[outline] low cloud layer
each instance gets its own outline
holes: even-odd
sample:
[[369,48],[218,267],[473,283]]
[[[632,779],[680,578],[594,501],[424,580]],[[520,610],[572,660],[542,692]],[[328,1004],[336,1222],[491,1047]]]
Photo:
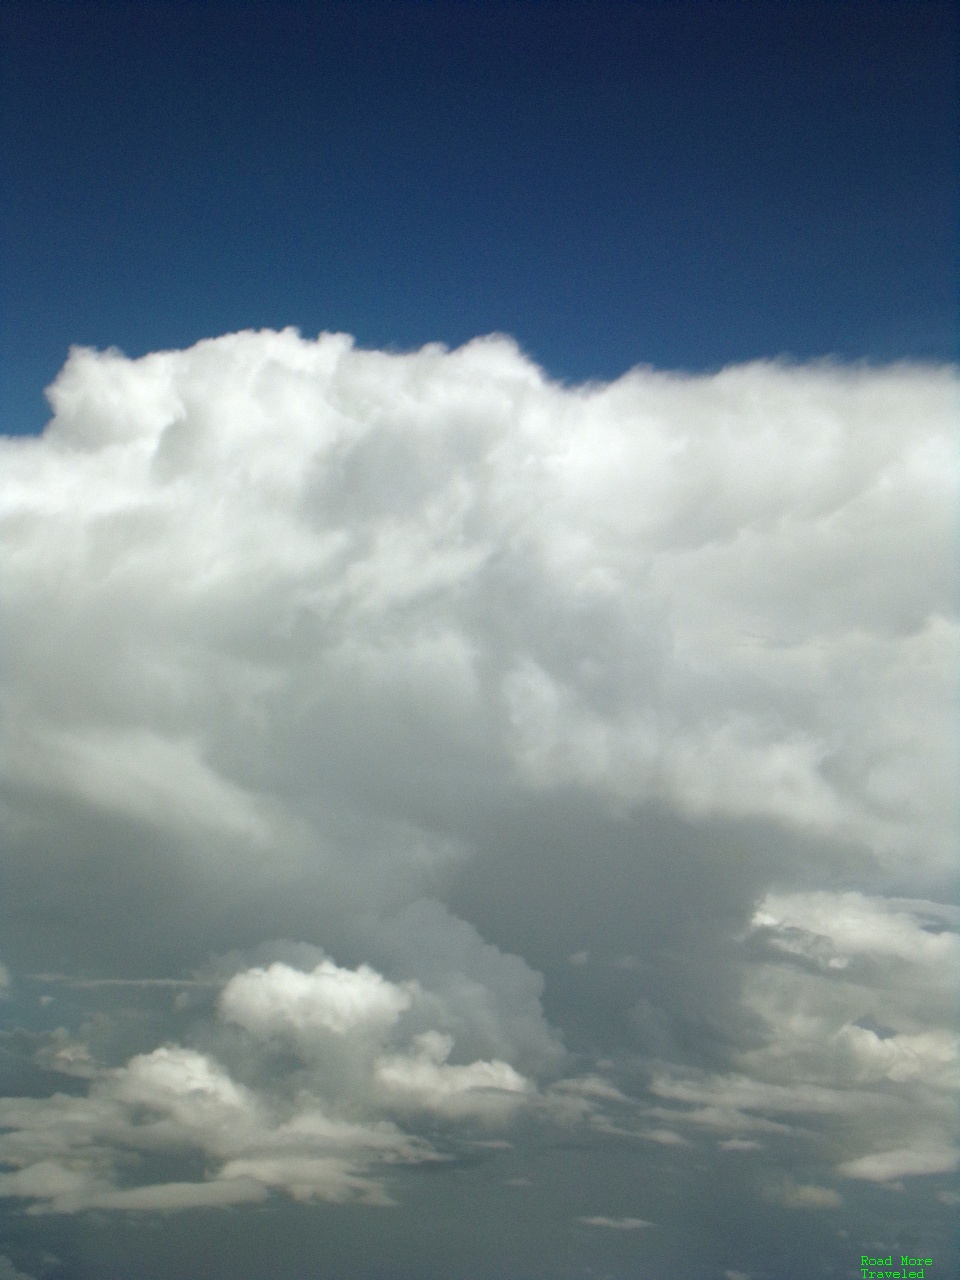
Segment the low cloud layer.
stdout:
[[[392,1165],[443,1159],[427,1142],[402,1132],[386,1115],[400,1112],[498,1124],[531,1099],[531,1083],[503,1060],[449,1063],[455,1037],[436,1030],[415,1030],[443,1007],[416,983],[393,984],[365,965],[349,971],[324,958],[308,973],[280,962],[239,972],[226,983],[216,1004],[220,1022],[242,1028],[242,1039],[220,1038],[219,1057],[231,1059],[250,1083],[239,1082],[214,1054],[170,1043],[115,1068],[82,1066],[91,1080],[87,1095],[0,1100],[0,1159],[17,1170],[0,1176],[0,1195],[31,1200],[31,1213],[108,1209],[166,1210],[229,1205],[265,1199],[270,1190],[282,1190],[298,1200],[391,1204],[376,1172]],[[202,1156],[208,1168],[205,1180],[120,1186],[117,1174],[132,1155],[144,1164],[157,1152]],[[63,1055],[57,1064],[66,1074],[75,1062]]]
[[[696,378],[638,369],[609,386],[554,385],[504,337],[404,354],[356,350],[344,334],[308,341],[291,331],[237,334],[140,359],[76,349],[50,393],[54,416],[42,438],[0,440],[0,511],[4,532],[4,947],[0,1191],[31,1222],[93,1209],[140,1212],[259,1203],[394,1205],[467,1175],[536,1202],[546,1152],[572,1171],[551,1193],[584,1260],[618,1239],[682,1270],[684,1209],[659,1201],[673,1175],[733,1166],[744,1239],[775,1213],[829,1225],[881,1193],[938,1206],[957,1165],[955,987],[960,961],[959,911],[948,902],[955,855],[956,468],[951,428],[957,375],[949,368],[747,365]],[[617,1203],[615,1168],[659,1169],[642,1202]],[[576,1181],[594,1159],[611,1171],[590,1197]],[[754,1263],[733,1251],[716,1274],[753,1274]]]

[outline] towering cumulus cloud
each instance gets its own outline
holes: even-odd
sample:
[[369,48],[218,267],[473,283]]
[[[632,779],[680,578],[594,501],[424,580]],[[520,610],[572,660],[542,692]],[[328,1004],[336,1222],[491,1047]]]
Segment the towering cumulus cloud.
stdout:
[[[950,1015],[958,958],[957,911],[943,902],[955,852],[956,466],[951,429],[958,379],[948,367],[750,364],[699,377],[635,370],[610,385],[557,386],[502,336],[404,354],[356,350],[346,335],[245,332],[142,358],[75,349],[49,394],[54,415],[42,438],[0,441],[3,622],[4,1007],[20,1019],[4,1050],[20,1072],[0,1103],[0,1191],[35,1213],[231,1205],[285,1193],[297,1199],[401,1204],[411,1168],[451,1177],[465,1151],[514,1151],[517,1162],[574,1129],[587,1145],[634,1143],[649,1162],[741,1161],[740,1211],[827,1214],[877,1184],[940,1189],[959,1158],[952,1140],[958,1050]],[[570,1205],[570,1230],[610,1239],[649,1239],[678,1213],[656,1203],[603,1203],[586,1197]]]

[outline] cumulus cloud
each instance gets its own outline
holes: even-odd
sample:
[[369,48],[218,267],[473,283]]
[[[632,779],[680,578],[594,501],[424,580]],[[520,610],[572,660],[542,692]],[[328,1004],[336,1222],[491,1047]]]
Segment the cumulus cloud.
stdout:
[[[2,1118],[0,1190],[38,1213],[221,1206],[270,1198],[389,1203],[404,1167],[514,1149],[482,1142],[602,1144],[693,1169],[706,1148],[726,1168],[791,1162],[800,1147],[818,1169],[778,1183],[781,1208],[835,1208],[834,1173],[848,1188],[951,1171],[959,1049],[952,1000],[960,958],[957,908],[945,905],[955,854],[955,370],[928,366],[842,367],[759,362],[696,378],[637,369],[610,385],[556,386],[505,337],[403,354],[356,350],[346,335],[285,332],[240,333],[141,359],[76,349],[50,392],[53,419],[41,439],[0,440],[0,520],[5,544],[2,811],[4,952],[36,1009],[41,975],[56,983],[59,1031],[48,1022],[11,1065]],[[642,1219],[593,1217],[581,1223],[630,1231]]]
[[[958,1156],[941,1134],[956,1131],[960,1085],[960,1039],[955,1030],[954,1000],[959,937],[943,921],[954,917],[950,909],[931,903],[822,892],[814,894],[768,895],[754,913],[747,945],[760,934],[768,963],[751,963],[742,982],[741,1001],[766,1027],[762,1046],[740,1050],[734,1057],[738,1072],[715,1074],[668,1069],[653,1075],[649,1091],[672,1104],[656,1111],[676,1124],[706,1128],[730,1135],[720,1143],[724,1150],[745,1150],[757,1145],[747,1132],[801,1136],[816,1117],[844,1116],[842,1142],[824,1127],[821,1142],[835,1153],[837,1171],[846,1177],[878,1181],[953,1170]],[[838,1158],[852,1148],[862,1150],[859,1158]],[[836,967],[830,962],[839,955],[845,963]],[[933,921],[935,933],[922,926]]]
[[300,1035],[311,1032],[330,1032],[339,1035],[366,1028],[390,1027],[411,1004],[416,987],[410,984],[405,987],[390,983],[366,964],[353,971],[340,968],[329,960],[323,960],[311,973],[305,974],[287,965],[274,963],[267,969],[253,969],[232,977],[219,999],[224,1018],[261,1034],[287,1030]]
[[452,1038],[436,1032],[427,1032],[416,1039],[413,1053],[386,1058],[379,1062],[376,1071],[377,1082],[401,1104],[454,1115],[497,1114],[508,1111],[530,1091],[530,1083],[509,1064],[499,1060],[488,1062],[481,1061],[459,1066],[446,1063],[454,1044]]
[[[497,1123],[536,1097],[536,1087],[504,1060],[448,1063],[455,1046],[453,1037],[436,1031],[406,1036],[395,1024],[418,996],[429,1012],[438,1002],[415,983],[393,984],[366,965],[349,971],[326,958],[309,973],[280,963],[244,970],[228,980],[216,1005],[221,1022],[242,1027],[242,1041],[223,1039],[220,1045],[255,1082],[244,1084],[210,1053],[172,1043],[136,1056],[119,1068],[92,1068],[90,1054],[64,1044],[50,1060],[56,1070],[91,1078],[86,1097],[0,1098],[0,1161],[16,1168],[0,1175],[0,1195],[32,1200],[30,1212],[70,1213],[89,1208],[170,1210],[260,1201],[277,1188],[297,1199],[392,1204],[381,1177],[386,1166],[445,1158],[431,1144],[399,1129],[388,1113],[428,1112],[451,1119]],[[135,1155],[143,1164],[157,1151],[199,1155],[208,1165],[204,1181],[117,1186],[116,1172]],[[268,1044],[278,1034],[290,1034],[300,1063],[279,1071]],[[331,1074],[323,1040],[350,1041],[348,1071]]]
[[822,892],[767,895],[753,915],[752,928],[769,934],[771,945],[789,954],[816,956],[818,944],[829,944],[828,968],[845,968],[854,956],[893,957],[943,972],[948,980],[960,967],[960,936],[947,926],[960,924],[960,910],[932,902],[876,899],[857,892],[836,893]]
[[[689,814],[757,815],[863,840],[880,853],[941,863],[950,853],[952,785],[942,700],[956,639],[951,573],[951,373],[907,366],[878,370],[749,365],[699,379],[635,371],[612,385],[568,390],[549,384],[506,338],[394,356],[355,350],[342,334],[307,341],[292,331],[239,334],[131,362],[118,353],[76,350],[50,393],[55,417],[42,440],[5,441],[2,511],[7,541],[7,778],[16,787],[57,794],[149,823],[264,846],[315,823],[350,775],[349,794],[383,783],[388,759],[400,785],[437,789],[439,761],[452,753],[456,777],[484,758],[530,788],[585,787],[621,804],[659,798]],[[71,653],[56,654],[55,624],[38,650],[39,619],[60,618]],[[425,750],[398,762],[393,748],[415,724]],[[359,731],[374,716],[381,742]]]

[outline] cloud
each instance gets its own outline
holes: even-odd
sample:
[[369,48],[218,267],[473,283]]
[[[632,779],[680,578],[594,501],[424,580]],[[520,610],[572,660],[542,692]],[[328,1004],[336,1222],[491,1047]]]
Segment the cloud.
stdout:
[[416,1038],[414,1053],[381,1059],[376,1070],[377,1081],[387,1093],[395,1096],[399,1105],[406,1105],[453,1115],[478,1114],[482,1115],[508,1112],[531,1091],[530,1083],[507,1063],[497,1060],[486,1062],[481,1061],[462,1066],[448,1065],[446,1061],[453,1047],[453,1039],[436,1032],[428,1032]]
[[[72,1213],[88,1208],[172,1210],[262,1201],[274,1189],[296,1198],[392,1204],[381,1178],[386,1166],[444,1159],[429,1143],[402,1131],[385,1113],[429,1112],[458,1121],[501,1122],[537,1096],[534,1085],[503,1060],[448,1063],[455,1046],[453,1037],[434,1030],[411,1036],[396,1025],[418,996],[428,1011],[438,1004],[415,983],[392,984],[367,965],[345,970],[327,958],[308,973],[280,963],[247,969],[228,979],[216,1005],[221,1024],[242,1028],[241,1040],[221,1038],[220,1046],[252,1080],[242,1084],[209,1052],[172,1043],[135,1056],[120,1068],[97,1067],[84,1047],[67,1044],[65,1034],[52,1038],[59,1049],[49,1060],[56,1070],[90,1079],[87,1097],[0,1098],[0,1160],[16,1169],[0,1175],[0,1195],[33,1200],[30,1212]],[[205,1180],[118,1187],[115,1178],[121,1164],[159,1152],[197,1153],[207,1164]],[[346,1072],[330,1072],[323,1037],[338,1042],[351,1039]],[[300,1062],[279,1069],[270,1041],[289,1032]],[[205,1033],[216,1041],[216,1026]]]
[[960,968],[960,934],[948,930],[947,923],[960,924],[960,911],[933,902],[873,899],[859,892],[821,893],[768,894],[753,915],[752,928],[769,933],[771,945],[788,954],[813,954],[819,944],[828,943],[832,954],[827,967],[845,968],[853,956],[892,957],[934,968],[943,968],[948,974]]
[[[957,1158],[938,1135],[955,1129],[960,1081],[960,1038],[954,1029],[953,994],[957,972],[958,938],[943,922],[953,914],[934,903],[822,892],[815,894],[767,896],[754,914],[746,946],[762,935],[764,961],[747,966],[741,990],[741,1005],[755,1014],[766,1028],[763,1043],[734,1054],[737,1072],[717,1073],[663,1070],[652,1073],[650,1093],[670,1103],[654,1112],[673,1126],[704,1128],[726,1134],[720,1148],[740,1151],[758,1145],[746,1132],[799,1135],[817,1117],[844,1116],[844,1139],[840,1143],[826,1126],[820,1140],[835,1152],[836,1170],[846,1177],[877,1181],[952,1171]],[[838,955],[850,963],[837,968],[821,961]],[[850,1159],[850,1148],[864,1153]],[[923,928],[933,921],[936,933]]]
[[[357,350],[346,335],[285,332],[239,333],[139,359],[75,349],[50,394],[54,417],[41,439],[0,440],[0,518],[5,546],[2,811],[4,952],[35,1028],[4,1044],[0,1190],[40,1213],[268,1204],[273,1197],[380,1205],[415,1194],[417,1167],[486,1169],[500,1187],[536,1152],[580,1186],[588,1158],[630,1177],[651,1169],[651,1215],[671,1216],[658,1191],[682,1169],[738,1196],[736,1213],[766,1221],[755,1165],[781,1171],[781,1204],[828,1209],[838,1171],[850,1200],[868,1183],[949,1174],[959,1052],[954,1007],[960,915],[948,904],[955,854],[956,473],[953,436],[956,370],[908,364],[879,368],[758,362],[694,378],[637,369],[610,385],[557,386],[504,337],[402,354]],[[588,1225],[627,1230],[641,1219],[594,1217]]]
[[[804,368],[758,363],[695,379],[637,371],[608,386],[568,390],[549,384],[506,338],[397,356],[355,350],[342,334],[308,341],[291,331],[238,334],[138,360],[77,349],[50,392],[55,417],[41,440],[4,441],[2,510],[7,546],[7,781],[21,795],[53,795],[158,827],[171,838],[223,840],[258,851],[326,837],[335,812],[399,788],[443,801],[480,766],[528,789],[581,786],[618,805],[657,799],[685,814],[751,815],[863,841],[887,858],[921,858],[933,869],[949,856],[953,790],[941,700],[956,639],[951,589],[951,375],[948,370]],[[396,840],[394,862],[450,856]],[[414,731],[419,750],[396,752]]]
[[5,1255],[0,1255],[0,1280],[34,1280],[31,1276],[14,1266],[11,1260]]
[[834,1189],[812,1184],[797,1184],[786,1178],[782,1183],[767,1188],[764,1193],[766,1198],[791,1209],[809,1209],[818,1210],[839,1208],[842,1204],[842,1197]]
[[581,1217],[577,1220],[588,1226],[618,1230],[635,1230],[650,1227],[656,1224],[641,1219],[630,1217],[616,1217],[594,1216],[592,1217]]
[[936,1146],[918,1149],[904,1148],[878,1152],[840,1164],[837,1171],[846,1177],[878,1182],[892,1181],[907,1176],[920,1176],[954,1172],[960,1164],[960,1149],[942,1143]]
[[295,1033],[328,1032],[339,1035],[366,1028],[390,1027],[412,1003],[415,987],[402,987],[387,981],[367,965],[361,965],[356,971],[340,968],[329,960],[324,960],[310,973],[305,974],[287,965],[274,963],[267,969],[253,969],[233,977],[220,996],[220,1009],[225,1018],[259,1034],[267,1034],[286,1031]]

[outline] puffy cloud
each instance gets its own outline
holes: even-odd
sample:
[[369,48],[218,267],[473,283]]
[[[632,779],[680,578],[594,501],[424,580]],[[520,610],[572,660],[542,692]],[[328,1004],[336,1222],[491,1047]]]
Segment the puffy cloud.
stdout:
[[[747,946],[760,938],[767,962],[748,966],[740,998],[767,1026],[763,1044],[737,1053],[738,1073],[717,1074],[665,1071],[653,1075],[650,1093],[683,1108],[661,1107],[656,1112],[672,1121],[735,1134],[751,1130],[777,1134],[797,1133],[792,1117],[803,1117],[806,1129],[815,1117],[844,1116],[842,1139],[826,1128],[820,1137],[842,1176],[880,1182],[955,1169],[958,1154],[941,1136],[955,1130],[960,1089],[960,1039],[955,1030],[954,998],[959,938],[944,922],[957,919],[954,911],[931,902],[820,892],[767,895],[754,913]],[[725,1150],[748,1148],[757,1144],[735,1136],[720,1143]],[[852,1149],[865,1152],[854,1159],[840,1157]]]
[[404,987],[414,997],[409,1018],[420,1020],[423,1030],[438,1029],[454,1038],[462,1053],[508,1060],[535,1074],[560,1064],[564,1050],[558,1031],[548,1023],[543,1010],[544,978],[521,957],[504,951],[484,940],[477,929],[434,899],[419,899],[389,916],[365,920],[361,930],[364,946],[375,952],[389,970],[411,975],[415,982]]
[[329,960],[324,960],[310,973],[303,973],[287,965],[274,963],[267,969],[256,968],[232,977],[220,996],[220,1009],[225,1018],[259,1034],[289,1031],[300,1034],[321,1030],[340,1035],[359,1029],[390,1027],[411,1004],[416,986],[399,986],[389,982],[366,964],[353,971],[339,967]]
[[[686,814],[752,815],[865,841],[882,856],[920,858],[933,870],[950,856],[953,788],[944,700],[955,643],[952,547],[952,372],[904,365],[881,370],[754,364],[695,379],[636,370],[612,385],[567,390],[551,384],[503,337],[402,355],[356,351],[342,334],[307,341],[290,331],[238,334],[131,362],[116,352],[75,351],[50,394],[55,418],[42,439],[2,441],[5,572],[7,776],[21,810],[29,795],[57,796],[159,828],[173,839],[295,851],[334,840],[330,824],[360,806],[370,822],[374,796],[412,794],[441,808],[475,791],[478,778],[532,788],[584,787],[620,805],[658,799]],[[456,853],[398,823],[395,812],[383,831],[395,871]]]
[[[280,963],[248,969],[229,978],[216,1005],[221,1020],[241,1026],[243,1041],[221,1043],[258,1082],[241,1084],[209,1053],[171,1043],[132,1058],[121,1068],[92,1068],[89,1052],[83,1058],[84,1074],[91,1078],[86,1097],[0,1098],[0,1161],[16,1166],[16,1172],[0,1173],[0,1195],[33,1200],[31,1211],[69,1213],[89,1208],[170,1210],[235,1204],[262,1199],[275,1188],[296,1198],[392,1204],[376,1171],[386,1166],[443,1158],[429,1143],[401,1131],[384,1113],[432,1112],[452,1120],[502,1121],[537,1095],[533,1084],[502,1060],[450,1064],[454,1038],[434,1030],[418,1034],[391,1050],[399,1017],[419,995],[428,1010],[438,1007],[415,983],[392,984],[367,965],[345,970],[327,959],[306,973]],[[202,1182],[172,1181],[120,1187],[115,1180],[118,1168],[134,1154],[147,1163],[151,1152],[198,1154],[208,1166]],[[275,1060],[256,1070],[257,1055],[277,1033],[294,1032],[302,1066],[278,1074]],[[321,1046],[307,1033],[319,1031],[335,1039],[361,1034],[351,1047],[349,1076],[329,1076]],[[50,1059],[63,1074],[76,1074],[72,1059],[63,1063]]]
[[827,962],[830,967],[843,968],[857,955],[891,957],[941,970],[948,976],[960,968],[960,934],[950,931],[947,923],[960,924],[960,910],[939,904],[912,900],[882,900],[856,892],[837,893],[821,892],[810,893],[768,894],[753,915],[752,926],[755,930],[770,930],[771,944],[784,951],[804,954],[803,940],[812,939],[811,954],[818,942],[828,942],[833,953]]
[[452,1037],[428,1031],[416,1039],[413,1053],[384,1058],[376,1065],[377,1082],[402,1105],[409,1105],[452,1115],[478,1114],[495,1116],[510,1112],[531,1090],[530,1083],[507,1063],[499,1060],[476,1062],[463,1066],[449,1065],[446,1061],[453,1047]]
[[[43,1212],[211,1207],[270,1198],[388,1203],[404,1166],[508,1150],[519,1164],[528,1149],[642,1151],[651,1168],[790,1166],[802,1146],[804,1176],[779,1182],[781,1207],[830,1208],[835,1171],[851,1198],[863,1184],[950,1171],[958,1050],[952,1001],[959,958],[956,910],[938,902],[952,874],[956,804],[952,695],[956,653],[954,369],[756,363],[697,378],[637,369],[609,386],[556,386],[504,337],[404,354],[358,351],[344,334],[306,340],[291,331],[238,334],[143,358],[75,350],[51,392],[53,420],[41,439],[0,440],[0,517],[5,545],[2,809],[4,954],[18,974],[10,1006],[56,979],[56,1016],[2,1061],[17,1084],[0,1103],[0,1190]],[[641,1219],[594,1217],[586,1224],[629,1231]]]

